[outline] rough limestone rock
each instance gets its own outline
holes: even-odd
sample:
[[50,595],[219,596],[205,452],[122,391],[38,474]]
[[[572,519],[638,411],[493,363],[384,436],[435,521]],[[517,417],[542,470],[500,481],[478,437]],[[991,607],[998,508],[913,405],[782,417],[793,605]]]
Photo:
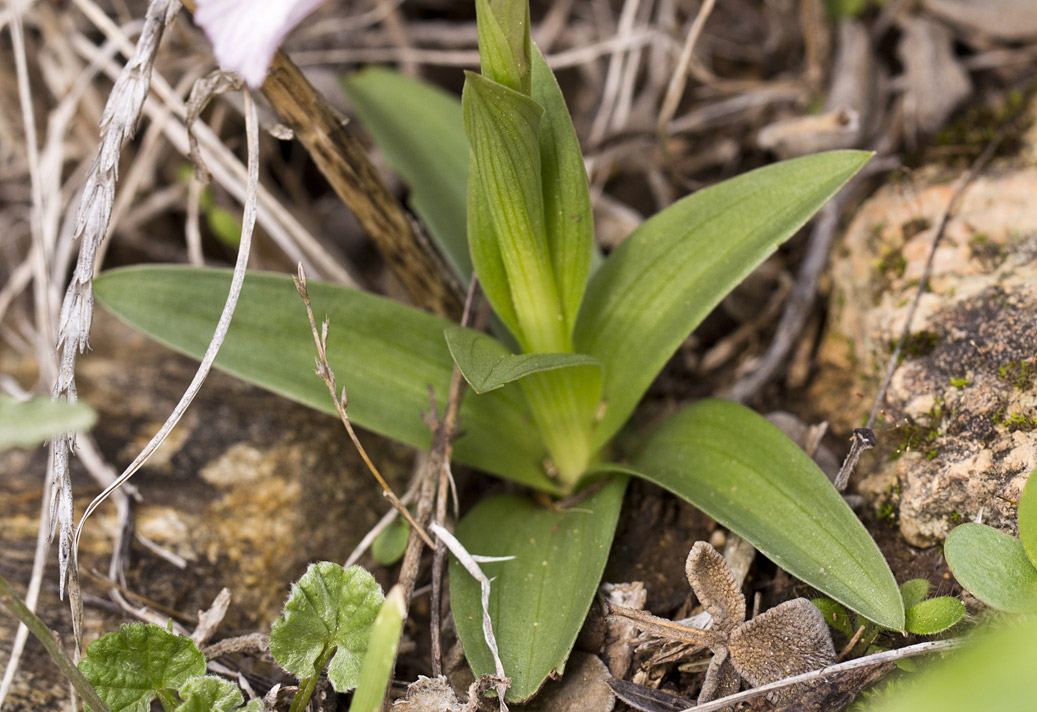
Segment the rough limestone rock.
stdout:
[[[1017,501],[1030,472],[1037,466],[1037,214],[1033,202],[1037,179],[1030,166],[992,168],[968,188],[937,249],[929,289],[922,295],[905,351],[882,406],[877,453],[863,459],[859,487],[881,516],[897,516],[902,533],[913,546],[938,544],[956,524],[982,517],[984,522],[1015,534]],[[842,361],[868,381],[843,394],[844,420],[858,426],[869,408],[914,298],[942,212],[951,197],[955,175],[933,169],[917,174],[908,182],[886,186],[859,209],[833,261],[833,330],[822,349],[821,362]]]

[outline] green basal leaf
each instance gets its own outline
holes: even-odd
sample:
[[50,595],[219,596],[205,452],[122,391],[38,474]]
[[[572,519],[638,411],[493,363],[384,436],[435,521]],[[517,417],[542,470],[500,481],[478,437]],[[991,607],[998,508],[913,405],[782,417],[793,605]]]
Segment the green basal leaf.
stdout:
[[476,0],[478,38],[482,74],[488,78],[515,91],[528,95],[530,91],[530,45],[528,0]]
[[905,610],[909,609],[925,600],[928,595],[930,584],[926,579],[913,579],[901,584],[900,589],[902,599]]
[[401,517],[397,517],[373,541],[371,547],[371,556],[378,563],[384,566],[390,566],[394,564],[404,555],[410,532],[410,526],[406,520]]
[[539,48],[534,45],[532,61],[532,98],[545,108],[540,124],[540,147],[545,223],[549,251],[568,330],[572,332],[587,284],[594,248],[594,230],[587,175],[580,145],[561,91]]
[[797,231],[870,157],[870,152],[836,151],[792,160],[747,173],[684,198],[644,223],[608,257],[591,279],[574,334],[574,351],[597,357],[605,366],[604,396],[608,406],[595,434],[596,447],[610,441],[676,348],[722,298],[785,240]]
[[244,700],[239,687],[228,680],[212,675],[190,679],[178,690],[183,703],[176,708],[176,712],[249,712],[262,712],[262,700],[258,699],[252,701],[242,708]]
[[151,624],[130,623],[122,625],[119,631],[106,634],[88,646],[85,657],[78,664],[79,669],[113,712],[150,712],[152,699],[157,696],[167,711],[173,710],[177,703],[176,692],[188,679],[204,675],[206,670],[205,658],[190,638],[172,633],[159,626]]
[[631,471],[677,494],[748,541],[779,566],[840,603],[883,626],[903,631],[904,612],[899,591],[890,569],[869,534],[825,476],[804,452],[764,418],[739,404],[720,400],[703,400],[688,406],[668,419],[646,437],[631,462]]
[[976,712],[981,711],[1014,712],[1031,712],[1034,707],[1034,662],[1037,658],[1037,619],[1030,618],[995,631],[975,636],[968,647],[942,662],[936,663],[906,683],[874,700],[867,706],[868,712]]
[[390,680],[402,631],[403,622],[406,612],[403,589],[398,585],[390,590],[383,603],[374,622],[369,645],[362,664],[359,682],[350,707],[350,712],[377,712],[381,709]]
[[[429,408],[429,385],[440,398],[445,398],[454,364],[442,336],[450,322],[383,298],[339,286],[310,281],[309,289],[314,311],[331,319],[328,347],[329,360],[341,387],[347,389],[349,414],[354,423],[422,449],[430,446],[431,435],[421,413]],[[334,413],[334,405],[323,382],[313,374],[315,347],[302,303],[289,276],[251,272],[246,278],[234,319],[216,364],[220,369],[323,412]],[[116,315],[160,341],[197,359],[204,353],[221,310],[230,281],[230,271],[167,266],[115,270],[99,276],[94,282],[96,297]],[[453,446],[456,460],[548,492],[559,490],[543,471],[544,448],[528,414],[527,402],[518,386],[506,386],[488,395],[466,397],[460,411],[465,430]]]
[[96,418],[95,412],[85,403],[79,402],[72,404],[53,401],[50,397],[40,396],[21,402],[5,395],[0,395],[0,451],[12,447],[33,447],[54,436],[67,432],[86,430],[92,426]]
[[[456,535],[472,555],[517,557],[511,561],[481,564],[481,569],[492,580],[489,610],[505,673],[513,680],[506,699],[518,701],[530,698],[553,671],[561,672],[591,604],[606,563],[627,480],[622,475],[608,480],[602,488],[570,506],[547,509],[526,497],[508,494],[481,501],[458,524]],[[467,657],[476,675],[496,672],[483,636],[479,585],[453,557],[450,563],[450,588],[453,616]]]
[[409,204],[420,217],[461,282],[467,285],[472,275],[472,264],[467,242],[466,191],[468,172],[468,143],[464,133],[460,99],[428,83],[384,68],[370,67],[342,81],[342,86],[350,101],[351,107],[392,168],[410,188]]
[[966,616],[966,610],[964,605],[958,598],[944,596],[924,600],[906,609],[906,630],[911,633],[919,635],[933,635],[943,632],[959,622]]
[[490,202],[486,195],[478,167],[473,161],[470,167],[467,195],[468,244],[472,260],[482,289],[497,315],[513,336],[520,333],[519,321],[511,295],[510,283],[498,243],[498,238],[493,225],[493,218],[490,212]]
[[[494,238],[506,274],[519,329],[515,335],[526,352],[566,352],[571,350],[555,282],[545,231],[540,152],[539,129],[543,108],[528,97],[476,74],[468,73],[462,97],[465,130],[471,147],[469,213],[469,240],[477,273],[484,283],[500,279],[498,274],[483,274],[481,257],[492,250],[477,243]],[[481,223],[488,216],[493,235],[475,233],[476,228],[486,229]],[[486,291],[495,308],[499,285],[494,285]],[[506,322],[506,313],[498,312]]]
[[815,598],[811,602],[820,610],[828,624],[841,633],[849,639],[853,637],[855,630],[848,614],[844,607],[832,600],[827,598]]
[[360,665],[367,648],[374,621],[384,600],[380,587],[371,575],[359,566],[344,567],[331,562],[321,562],[310,565],[305,574],[292,586],[283,617],[273,623],[270,638],[270,652],[281,667],[300,678],[305,678],[321,672],[317,667],[335,649],[328,668],[328,677],[336,691],[344,692],[356,687],[360,674]]
[[1037,570],[1031,562],[1021,541],[1004,533],[982,524],[968,523],[954,528],[947,537],[944,547],[945,557],[955,577],[962,586],[986,604],[1004,611],[1016,613],[1037,612]]
[[463,376],[477,394],[491,391],[535,373],[560,369],[570,369],[576,367],[589,367],[601,371],[601,364],[595,359],[581,354],[559,353],[511,354],[503,344],[486,334],[459,326],[446,328],[445,335],[450,352]]
[[1037,567],[1037,484],[1032,484],[1036,479],[1032,472],[1024,488],[1018,504],[1018,524],[1021,541],[1032,564]]

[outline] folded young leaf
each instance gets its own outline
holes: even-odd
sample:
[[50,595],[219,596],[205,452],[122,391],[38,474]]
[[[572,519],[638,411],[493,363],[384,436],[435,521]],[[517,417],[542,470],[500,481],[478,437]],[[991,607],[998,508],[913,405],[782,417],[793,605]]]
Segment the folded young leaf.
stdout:
[[579,142],[559,86],[539,48],[533,45],[531,97],[544,108],[539,131],[544,213],[548,246],[568,331],[572,332],[586,287],[591,266],[594,240],[593,215],[585,166]]
[[[429,409],[429,386],[441,400],[448,390],[453,363],[442,334],[450,322],[386,299],[338,286],[311,281],[309,285],[314,310],[332,320],[328,341],[329,360],[340,385],[347,389],[349,416],[356,424],[420,448],[428,448],[432,437],[421,413]],[[334,413],[334,406],[322,381],[313,374],[315,348],[303,307],[289,275],[248,274],[234,319],[216,364],[218,368],[323,412]],[[197,359],[205,351],[229,285],[230,271],[167,266],[121,269],[105,273],[94,280],[97,298],[116,315],[158,340]],[[458,461],[549,492],[558,492],[557,486],[546,476],[541,465],[545,453],[534,425],[530,421],[525,399],[518,386],[506,386],[484,396],[468,395],[460,411],[465,432],[455,442],[454,455]]]
[[748,541],[783,569],[872,621],[895,630],[904,629],[904,611],[899,590],[890,569],[869,534],[825,476],[805,453],[768,421],[742,405],[720,400],[702,400],[676,413],[643,440],[629,470],[677,494]]
[[392,673],[403,625],[403,620],[406,614],[403,589],[398,585],[389,591],[374,622],[368,649],[363,659],[358,686],[350,706],[350,712],[377,712],[381,709]]
[[468,173],[468,144],[464,131],[460,99],[429,83],[381,67],[370,67],[342,80],[342,86],[358,118],[394,170],[410,188],[409,204],[422,220],[462,284],[467,284],[471,277],[472,267],[467,238],[466,207],[466,189]]
[[[511,561],[480,564],[485,574],[492,579],[489,610],[505,673],[513,680],[506,699],[517,702],[533,696],[553,670],[561,673],[595,594],[609,553],[627,479],[616,475],[601,488],[569,508],[546,508],[524,496],[506,495],[483,500],[459,522],[456,535],[472,555],[516,557]],[[453,557],[450,563],[450,590],[453,616],[469,662],[476,675],[495,673],[494,661],[483,636],[480,586]]]
[[1037,613],[1037,569],[1033,566],[1021,541],[989,526],[976,523],[966,523],[952,530],[945,541],[944,554],[955,577],[962,586],[986,604],[1003,611],[1015,613]]
[[206,670],[205,658],[190,638],[172,633],[155,624],[129,623],[121,626],[118,631],[106,634],[88,646],[85,657],[77,664],[80,670],[111,710],[148,710],[153,697],[159,697],[164,709],[174,710],[177,701],[176,692],[187,680],[204,675]]
[[530,88],[530,73],[529,58],[530,54],[529,9],[527,0],[476,0],[478,37],[482,74],[493,81],[528,96]]
[[445,335],[450,352],[463,376],[475,392],[479,394],[494,390],[529,375],[546,371],[578,367],[602,368],[600,362],[591,357],[580,354],[556,353],[513,354],[501,343],[489,335],[465,327],[455,326],[446,329]]
[[673,352],[719,301],[786,239],[802,226],[870,158],[870,152],[836,151],[792,160],[753,171],[690,195],[649,219],[620,245],[594,274],[587,291],[573,338],[575,351],[595,356],[606,366],[604,396],[608,406],[595,434],[595,446],[607,443],[627,419],[638,401]]

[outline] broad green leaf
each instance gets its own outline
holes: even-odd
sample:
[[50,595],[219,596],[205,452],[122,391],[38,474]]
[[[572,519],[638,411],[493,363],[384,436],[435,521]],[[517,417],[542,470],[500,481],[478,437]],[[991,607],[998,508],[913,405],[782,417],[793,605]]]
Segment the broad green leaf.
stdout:
[[1037,484],[1031,485],[1036,479],[1031,472],[1018,504],[1018,524],[1021,541],[1031,562],[1037,567]]
[[342,85],[357,116],[393,169],[410,188],[409,204],[421,218],[461,282],[467,285],[472,273],[472,264],[468,249],[466,211],[466,188],[468,172],[468,144],[464,131],[460,99],[431,84],[380,67],[370,67],[342,81]]
[[827,598],[816,598],[812,600],[813,605],[820,610],[828,624],[848,638],[852,638],[855,632],[853,625],[847,612],[844,607],[832,600]]
[[[429,409],[429,386],[441,400],[448,391],[453,364],[442,333],[452,323],[383,298],[335,285],[309,282],[309,290],[315,313],[331,319],[328,341],[329,361],[340,385],[348,392],[348,413],[354,423],[422,449],[430,446],[431,435],[421,413]],[[223,370],[318,410],[334,414],[334,405],[323,382],[313,374],[316,350],[302,303],[289,276],[250,272],[244,284],[232,325],[215,364]],[[168,266],[127,268],[108,272],[95,279],[95,294],[116,315],[160,341],[197,359],[203,354],[219,316],[230,280],[229,271]],[[466,396],[460,412],[465,432],[455,442],[454,453],[458,461],[546,491],[558,491],[544,473],[541,464],[545,453],[534,425],[530,421],[525,399],[518,386],[508,386],[485,396]]]
[[404,555],[410,532],[410,525],[401,517],[397,517],[372,541],[371,550],[372,558],[378,563],[384,566],[389,566],[395,563]]
[[870,535],[823,473],[803,451],[763,417],[738,404],[720,400],[702,400],[682,409],[649,434],[632,460],[632,471],[684,498],[723,525],[748,541],[777,565],[842,604],[880,625],[897,630],[904,629],[904,611],[899,590],[888,566]]
[[50,397],[40,396],[20,402],[6,395],[0,395],[0,451],[12,447],[33,447],[52,437],[63,433],[90,429],[97,416],[89,406],[81,402],[72,404],[53,401]]
[[359,566],[344,567],[331,562],[320,562],[310,565],[306,572],[292,587],[283,616],[273,623],[270,636],[270,652],[281,667],[300,678],[320,673],[317,664],[336,649],[328,667],[328,676],[336,691],[344,692],[356,687],[359,678],[361,661],[367,649],[373,623],[384,600],[380,587],[371,575]]
[[482,75],[517,92],[528,95],[530,88],[530,26],[528,0],[476,0],[478,37]]
[[579,143],[561,90],[539,48],[533,45],[531,97],[545,108],[539,131],[546,234],[555,277],[569,333],[573,329],[586,287],[594,248],[594,230],[587,175]]
[[729,291],[799,228],[867,161],[871,154],[857,151],[837,151],[791,160],[744,174],[686,197],[648,220],[615,250],[591,278],[574,334],[574,350],[597,357],[606,366],[604,395],[608,407],[594,437],[596,446],[608,442],[629,416],[637,402],[677,347]]
[[[546,238],[541,173],[539,128],[544,108],[528,97],[476,74],[468,73],[462,97],[465,130],[471,147],[470,171],[469,243],[495,239],[507,277],[519,329],[515,335],[526,352],[570,352],[570,342],[559,300]],[[497,279],[499,275],[483,273],[479,258],[490,249],[473,243],[472,253],[477,273],[484,284]],[[475,233],[474,228],[486,228],[479,223],[488,216],[492,226],[493,236]],[[494,301],[499,285],[491,285],[486,294],[497,310],[499,304]],[[483,201],[473,207],[473,201]]]
[[[561,672],[592,602],[607,559],[627,479],[617,475],[584,499],[548,509],[526,497],[506,494],[481,501],[459,522],[456,535],[472,555],[516,557],[512,561],[480,564],[484,573],[492,579],[489,611],[505,672],[513,681],[506,699],[517,701],[530,698],[553,671]],[[467,658],[476,675],[496,672],[483,636],[479,585],[453,557],[450,563],[450,591],[454,618]]]
[[172,710],[176,704],[176,692],[188,679],[206,674],[206,660],[190,638],[172,633],[157,625],[137,623],[123,624],[119,631],[106,634],[88,646],[85,657],[78,664],[79,669],[113,712],[150,712],[152,697],[158,697],[166,710]]
[[590,367],[601,371],[601,364],[595,359],[581,354],[557,353],[511,354],[504,345],[489,335],[467,328],[457,326],[446,329],[445,336],[452,356],[460,371],[474,391],[479,394],[494,390],[531,374],[553,370],[580,367]]
[[966,616],[966,610],[962,602],[957,598],[945,596],[940,596],[922,601],[908,608],[905,615],[907,632],[919,635],[933,635],[944,631],[961,621]]
[[902,599],[905,610],[909,609],[925,600],[928,594],[931,585],[927,579],[913,579],[901,584],[900,589]]
[[262,712],[262,700],[256,699],[243,708],[243,696],[238,686],[227,680],[213,675],[189,679],[178,691],[183,703],[177,707],[175,712],[246,712]]
[[402,631],[403,622],[406,612],[403,589],[398,585],[390,590],[383,603],[374,622],[368,649],[363,659],[359,682],[350,707],[350,712],[377,712],[381,709],[390,680]]
[[950,659],[933,664],[907,682],[873,700],[867,707],[868,712],[1031,712],[1034,708],[1035,691],[1034,674],[1037,657],[1037,619],[1031,618],[994,631],[975,635],[966,649],[951,654]]
[[952,530],[945,541],[944,552],[947,561],[955,577],[962,586],[986,604],[1004,611],[1016,613],[1037,612],[1037,570],[1031,562],[1020,540],[985,525],[974,523],[966,523]]

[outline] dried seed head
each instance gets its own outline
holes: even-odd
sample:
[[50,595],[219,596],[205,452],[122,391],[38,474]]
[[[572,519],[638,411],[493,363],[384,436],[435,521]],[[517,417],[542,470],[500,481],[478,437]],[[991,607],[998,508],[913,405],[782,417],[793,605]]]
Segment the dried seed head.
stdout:
[[746,601],[723,557],[707,542],[699,541],[692,548],[686,563],[686,572],[690,583],[699,601],[714,618],[714,630],[729,631],[744,621],[746,614]]
[[[818,669],[833,663],[836,655],[829,631],[822,614],[808,599],[800,598],[779,605],[737,627],[730,636],[729,647],[733,664],[738,673],[754,687]],[[778,692],[781,700],[797,694],[796,686]]]

